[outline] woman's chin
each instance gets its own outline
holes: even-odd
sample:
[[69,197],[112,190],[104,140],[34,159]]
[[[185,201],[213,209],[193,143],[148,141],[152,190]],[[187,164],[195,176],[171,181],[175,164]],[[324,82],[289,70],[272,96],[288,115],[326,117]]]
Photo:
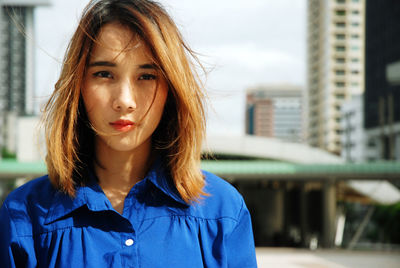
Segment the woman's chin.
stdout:
[[135,137],[120,137],[116,136],[114,137],[110,137],[105,139],[103,145],[108,146],[107,150],[124,153],[129,152],[141,152],[144,150],[150,150],[151,146],[151,140],[149,139],[145,140],[139,139]]

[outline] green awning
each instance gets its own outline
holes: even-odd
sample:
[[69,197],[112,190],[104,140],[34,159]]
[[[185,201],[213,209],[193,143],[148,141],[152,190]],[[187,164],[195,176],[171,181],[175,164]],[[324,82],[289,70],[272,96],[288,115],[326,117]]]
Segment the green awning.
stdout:
[[0,161],[0,179],[3,178],[30,178],[41,176],[47,173],[47,169],[44,162],[24,162],[22,163],[15,160],[4,159]]
[[202,163],[202,169],[209,171],[223,177],[227,177],[233,179],[256,178],[275,178],[300,179],[319,178],[323,179],[327,178],[348,179],[357,179],[362,177],[364,179],[391,179],[396,178],[400,179],[400,162],[381,162],[354,164],[355,163],[333,164],[297,164],[277,162],[261,160],[204,160]]
[[[228,179],[314,179],[324,179],[328,178],[339,179],[400,179],[400,162],[377,162],[357,164],[352,163],[338,164],[297,164],[260,160],[203,160],[201,163],[201,168]],[[0,160],[0,178],[37,177],[47,173],[46,165],[42,162],[28,162],[22,163],[15,160],[6,160]]]

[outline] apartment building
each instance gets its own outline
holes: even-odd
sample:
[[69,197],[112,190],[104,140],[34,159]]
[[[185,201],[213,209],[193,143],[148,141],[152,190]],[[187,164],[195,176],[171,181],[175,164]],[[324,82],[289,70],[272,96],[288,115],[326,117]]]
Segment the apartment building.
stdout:
[[[35,47],[34,34],[34,8],[38,6],[51,4],[49,0],[2,0],[0,3],[0,131],[0,148],[5,146],[10,147],[14,147],[15,133],[16,123],[14,119],[18,116],[29,115],[33,114],[34,110],[33,104],[34,92],[34,76],[35,78],[34,65],[35,60],[34,51]],[[11,148],[12,151],[16,148]]]
[[301,142],[302,134],[302,91],[300,87],[292,85],[272,85],[268,86],[260,86],[248,89],[246,93],[246,120],[245,124],[246,134],[259,136],[279,138],[279,139],[291,142]]
[[339,155],[342,150],[342,138],[343,134],[341,108],[343,102],[351,99],[353,95],[364,94],[364,32],[365,0],[308,0],[307,13],[307,83],[305,94],[306,140],[311,146],[318,147]]

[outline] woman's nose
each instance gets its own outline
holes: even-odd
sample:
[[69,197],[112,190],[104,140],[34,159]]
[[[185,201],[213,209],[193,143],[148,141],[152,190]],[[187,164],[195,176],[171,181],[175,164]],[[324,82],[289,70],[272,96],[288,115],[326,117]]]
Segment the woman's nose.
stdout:
[[133,93],[133,85],[128,81],[123,81],[118,86],[112,105],[114,110],[118,111],[119,112],[131,112],[135,110],[136,108],[136,104],[135,97]]

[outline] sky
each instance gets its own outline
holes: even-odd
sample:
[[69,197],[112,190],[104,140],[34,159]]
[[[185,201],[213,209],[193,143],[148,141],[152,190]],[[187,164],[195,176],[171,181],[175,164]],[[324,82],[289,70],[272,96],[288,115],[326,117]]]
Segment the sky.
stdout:
[[[209,99],[207,110],[208,115],[207,124],[208,135],[244,135],[245,94],[246,88],[262,85],[279,84],[283,83],[305,86],[306,48],[306,0],[190,0],[159,0],[173,18],[190,47],[200,55],[200,60],[207,70],[207,74],[203,75]],[[52,6],[38,7],[35,12],[36,74],[36,104],[38,108],[47,99],[52,90],[60,71],[62,59],[67,45],[77,25],[81,11],[88,1],[76,0],[51,0]]]

